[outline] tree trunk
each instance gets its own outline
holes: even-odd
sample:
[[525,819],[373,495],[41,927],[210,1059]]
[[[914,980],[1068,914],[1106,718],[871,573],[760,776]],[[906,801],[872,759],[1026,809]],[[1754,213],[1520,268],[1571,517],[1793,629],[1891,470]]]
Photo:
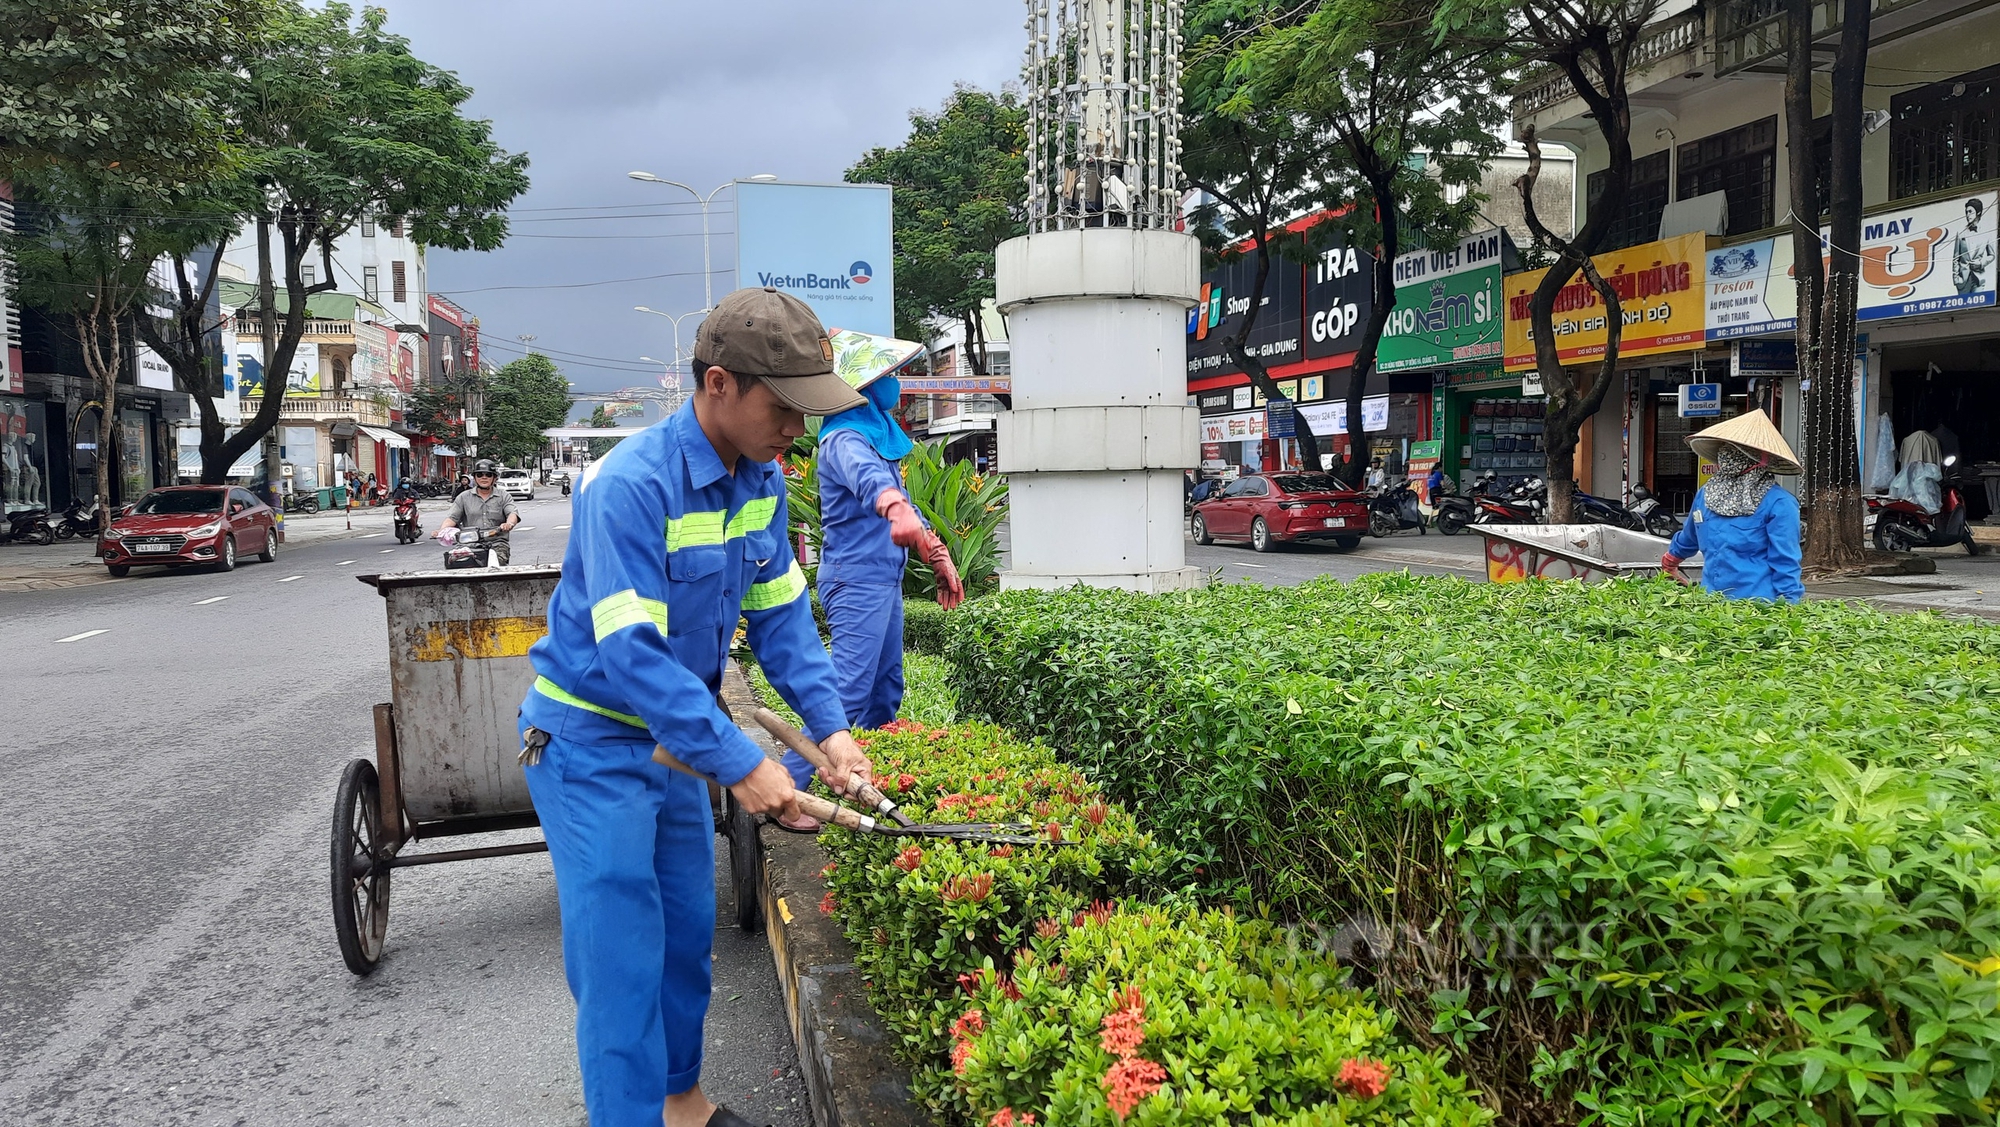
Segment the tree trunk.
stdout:
[[178,388],[192,399],[197,415],[202,463],[200,482],[205,485],[225,485],[231,463],[220,460],[221,445],[228,435],[213,401],[225,391],[217,374],[209,369],[207,307],[214,289],[225,244],[218,241],[202,288],[198,291],[187,281],[187,260],[178,254],[173,257],[174,278],[177,292],[171,339],[163,334],[150,316],[142,312],[133,317],[135,335],[164,359],[172,371]]
[[[1371,268],[1372,306],[1359,349],[1351,366],[1345,405],[1349,450],[1339,475],[1356,489],[1365,483],[1369,455],[1363,413],[1367,382],[1376,368],[1380,340],[1396,302],[1394,262],[1400,251],[1400,212],[1393,191],[1394,170],[1373,167],[1367,177],[1376,204],[1382,241],[1376,249]],[[1357,163],[1365,162],[1357,139],[1351,152]],[[1368,142],[1368,153],[1373,153],[1372,142]]]
[[[1842,30],[1832,76],[1830,205],[1826,282],[1819,306],[1817,344],[1804,401],[1804,566],[1815,569],[1832,570],[1857,566],[1862,560],[1862,501],[1854,397],[1853,361],[1859,288],[1859,250],[1862,221],[1861,154],[1863,97],[1871,11],[1867,0],[1849,0],[1843,6]],[[1810,51],[1809,27],[1806,36],[1795,39],[1794,48]]]
[[116,304],[105,297],[103,291],[113,287],[101,280],[98,294],[87,308],[75,317],[83,361],[92,381],[93,394],[100,406],[94,479],[94,491],[102,522],[108,526],[113,512],[111,463],[117,416],[117,377],[122,367],[123,350],[116,320],[109,312]]
[[[1248,354],[1247,341],[1260,311],[1270,268],[1267,227],[1260,226],[1253,241],[1257,258],[1257,267],[1253,289],[1238,332],[1225,340],[1226,351],[1248,377],[1252,385],[1262,392],[1267,400],[1281,398],[1281,393],[1261,360]],[[1316,437],[1303,415],[1295,410],[1293,414],[1295,429],[1294,439],[1299,445],[1302,465],[1310,471],[1320,468],[1320,453]]]

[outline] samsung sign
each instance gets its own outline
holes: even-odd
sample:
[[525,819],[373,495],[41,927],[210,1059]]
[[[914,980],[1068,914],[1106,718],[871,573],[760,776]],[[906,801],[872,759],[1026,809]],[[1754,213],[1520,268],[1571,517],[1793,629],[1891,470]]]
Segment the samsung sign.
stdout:
[[894,332],[891,189],[887,186],[736,181],[738,285],[773,287],[793,294],[810,304],[828,329],[843,328],[888,335]]

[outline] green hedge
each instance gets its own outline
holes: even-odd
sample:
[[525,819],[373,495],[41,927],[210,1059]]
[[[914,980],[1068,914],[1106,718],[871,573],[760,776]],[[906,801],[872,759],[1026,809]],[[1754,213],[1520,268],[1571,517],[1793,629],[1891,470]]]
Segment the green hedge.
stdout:
[[950,623],[947,612],[932,599],[910,598],[904,600],[904,642],[906,651],[929,655],[941,655]]
[[1240,585],[1151,598],[1105,591],[1006,594],[967,608],[945,647],[962,708],[1056,744],[1140,814],[1186,878],[1213,896],[1326,926],[1329,943],[1368,962],[1380,993],[1429,1044],[1447,1049],[1512,1122],[1771,1122],[1994,1121],[2000,968],[1999,637],[1991,627],[1819,602],[1797,607],[1728,602],[1669,584],[1490,586],[1396,575],[1285,590]]
[[[1083,774],[991,727],[935,728],[900,722],[866,737],[878,780],[920,821],[1030,821],[1050,842],[1016,847],[829,834],[821,839],[833,856],[822,910],[839,915],[869,985],[873,1004],[913,1068],[913,1089],[942,1124],[1111,1124],[1113,1097],[1132,1096],[1131,1124],[1396,1123],[1418,1108],[1434,1123],[1480,1123],[1484,1112],[1443,1069],[1443,1057],[1413,1050],[1392,1038],[1392,1024],[1341,981],[1338,965],[1269,929],[1181,909],[1116,910],[1111,901],[1158,888],[1164,857],[1121,807],[1105,802]],[[1139,1043],[1122,1046],[1134,1074],[1108,1088],[1102,1080],[1113,1062],[1099,1042],[1099,1022],[1108,1011],[1125,1007],[1136,989],[1145,1011]],[[1379,1093],[1340,1078],[1347,1061],[1369,1068],[1386,1063],[1387,1088]]]

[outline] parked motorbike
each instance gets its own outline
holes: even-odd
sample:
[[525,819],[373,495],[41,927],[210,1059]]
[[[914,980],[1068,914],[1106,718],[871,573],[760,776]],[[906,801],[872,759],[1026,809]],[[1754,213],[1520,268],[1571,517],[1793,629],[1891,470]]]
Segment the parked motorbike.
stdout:
[[7,514],[7,539],[45,546],[53,544],[56,539],[54,527],[48,519],[48,511],[42,507],[18,510]]
[[1964,492],[1964,476],[1953,472],[1958,460],[1954,454],[1945,458],[1943,479],[1940,483],[1941,506],[1938,512],[1931,514],[1911,500],[1869,496],[1868,507],[1875,515],[1873,542],[1877,549],[1885,551],[1908,551],[1918,548],[1943,547],[1962,544],[1970,556],[1981,552],[1970,531]]
[[416,497],[408,491],[398,490],[394,505],[393,529],[398,542],[404,544],[414,543],[423,536]]
[[283,510],[287,513],[299,512],[309,515],[319,513],[320,507],[317,489],[290,492],[284,496]]
[[1385,487],[1371,495],[1368,500],[1370,533],[1377,537],[1385,537],[1399,531],[1415,528],[1421,535],[1427,532],[1425,519],[1419,507],[1415,491],[1406,483]]
[[1578,522],[1600,524],[1642,532],[1646,531],[1645,521],[1616,501],[1591,495],[1576,487],[1572,494],[1573,513]]
[[1444,492],[1433,499],[1437,510],[1435,521],[1439,531],[1446,535],[1456,535],[1466,526],[1474,522],[1478,512],[1475,497],[1490,487],[1495,475],[1489,470],[1463,494],[1453,491]]
[[501,534],[496,530],[471,530],[453,527],[440,534],[455,534],[446,543],[444,566],[448,569],[494,567],[493,551],[488,541],[498,539]]
[[1488,524],[1536,524],[1541,522],[1546,509],[1546,485],[1540,477],[1528,477],[1503,490],[1492,480],[1483,481],[1483,490],[1473,497],[1476,512],[1473,523]]
[[1642,522],[1645,531],[1651,535],[1668,539],[1680,531],[1683,523],[1671,514],[1644,485],[1635,485],[1631,491],[1633,500],[1627,509]]
[[76,537],[88,537],[96,535],[102,524],[95,499],[91,498],[87,505],[82,497],[73,500],[62,515],[54,523],[54,529],[57,540],[66,540]]

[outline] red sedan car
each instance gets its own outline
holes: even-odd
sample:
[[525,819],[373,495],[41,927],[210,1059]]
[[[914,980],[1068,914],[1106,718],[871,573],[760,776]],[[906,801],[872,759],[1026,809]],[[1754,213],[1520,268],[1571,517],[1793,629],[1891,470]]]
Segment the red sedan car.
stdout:
[[272,562],[283,539],[282,525],[274,512],[246,490],[228,486],[175,486],[152,490],[117,516],[99,536],[97,553],[113,577],[125,577],[134,565],[209,566],[221,571],[233,570],[240,556],[253,554],[265,562]]
[[1342,550],[1355,548],[1368,529],[1368,513],[1364,495],[1350,489],[1330,475],[1322,473],[1277,473],[1240,476],[1215,496],[1195,504],[1191,529],[1196,544],[1208,545],[1218,539],[1246,541],[1259,552],[1271,552],[1278,543],[1305,540],[1331,540]]

